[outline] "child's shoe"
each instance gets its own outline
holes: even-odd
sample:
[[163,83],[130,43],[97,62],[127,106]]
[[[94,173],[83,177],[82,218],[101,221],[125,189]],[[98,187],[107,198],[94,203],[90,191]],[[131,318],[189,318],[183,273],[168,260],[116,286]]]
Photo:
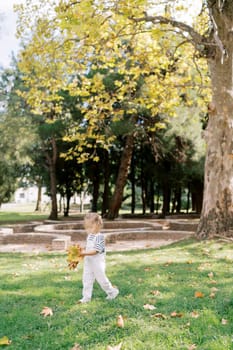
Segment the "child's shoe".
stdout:
[[91,302],[89,301],[91,300],[83,298],[79,300],[78,303],[79,304]]
[[107,300],[111,300],[115,299],[118,295],[119,294],[119,290],[116,288],[115,288],[112,293],[107,296],[106,298]]

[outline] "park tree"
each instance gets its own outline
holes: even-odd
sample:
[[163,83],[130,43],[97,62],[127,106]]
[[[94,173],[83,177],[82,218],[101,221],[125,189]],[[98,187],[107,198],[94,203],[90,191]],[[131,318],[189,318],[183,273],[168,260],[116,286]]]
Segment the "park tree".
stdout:
[[207,146],[206,154],[204,192],[203,206],[197,234],[198,238],[207,238],[216,235],[230,235],[232,225],[233,213],[232,198],[233,200],[232,163],[232,105],[233,101],[232,84],[232,60],[233,46],[231,37],[232,33],[233,13],[232,2],[229,0],[223,1],[211,0],[203,1],[201,17],[203,25],[198,27],[191,27],[190,25],[174,20],[171,15],[165,16],[151,15],[147,12],[130,16],[133,22],[139,24],[146,23],[151,24],[152,28],[160,26],[177,29],[180,34],[184,36],[188,41],[194,45],[196,52],[200,57],[205,57],[208,63],[212,89],[212,100],[209,105],[209,116],[208,125],[205,131],[205,138]]
[[[184,14],[188,11],[184,7],[185,2],[181,1],[182,6],[178,6],[179,1],[147,1],[137,0],[128,1],[120,0],[108,2],[104,1],[92,2],[83,0],[78,2],[70,1],[60,1],[58,5],[54,7],[52,13],[54,20],[48,22],[44,29],[43,38],[39,46],[32,45],[30,50],[23,51],[22,62],[22,68],[26,58],[31,59],[30,53],[40,52],[40,57],[47,57],[52,45],[56,45],[56,58],[54,62],[62,64],[66,64],[66,70],[75,71],[86,71],[88,67],[102,61],[105,67],[116,66],[117,60],[119,69],[124,73],[128,73],[130,68],[132,75],[128,74],[129,84],[120,85],[116,95],[111,97],[123,100],[129,91],[135,90],[136,83],[142,71],[151,84],[151,88],[147,91],[147,105],[150,101],[152,114],[155,115],[161,102],[154,97],[154,91],[164,86],[157,78],[158,74],[148,74],[152,72],[164,72],[166,76],[170,75],[169,67],[175,60],[179,60],[177,67],[181,74],[189,69],[189,64],[185,67],[183,59],[184,52],[188,52],[193,59],[193,64],[200,73],[206,72],[202,69],[207,62],[212,92],[212,100],[209,104],[208,115],[208,124],[204,134],[206,145],[205,177],[203,206],[197,234],[198,238],[208,238],[219,234],[230,235],[232,224],[233,209],[232,152],[232,106],[233,102],[232,71],[232,60],[233,44],[232,40],[233,10],[231,0],[203,0],[198,20],[193,25],[185,21]],[[94,121],[102,118],[101,109],[111,106],[110,101],[106,96],[101,75],[96,75],[92,83],[83,77],[82,91],[70,83],[70,88],[77,94],[89,95],[90,90],[98,92],[89,102],[95,107],[87,112],[86,117],[93,129]],[[135,50],[124,51],[125,60],[138,61],[144,58],[144,65],[133,65],[125,67],[119,57],[122,57],[122,43],[124,38],[131,43],[138,43]],[[22,35],[30,27],[31,9],[21,8],[21,26],[18,31]],[[173,90],[180,94],[185,91],[188,85],[197,85],[198,81],[193,81],[191,76],[181,81],[173,80]],[[163,41],[164,55],[155,55],[155,51],[151,49],[152,45],[156,46],[161,37]],[[209,76],[200,74],[199,81],[199,88],[207,85]],[[157,62],[163,62],[163,67],[153,64],[155,57]],[[56,82],[62,82],[59,73]],[[36,22],[44,26],[43,21],[38,22],[38,17]],[[53,33],[49,37],[48,28]],[[166,36],[167,32],[175,34]],[[64,62],[58,60],[63,56]],[[43,35],[36,35],[41,39]],[[53,41],[49,40],[53,36]]]
[[29,149],[36,139],[36,133],[29,117],[30,113],[24,100],[17,95],[17,90],[23,88],[23,83],[20,76],[16,61],[12,60],[11,66],[1,72],[0,81],[0,101],[1,105],[0,120],[0,155],[1,159],[0,176],[0,204],[4,203],[10,200],[19,182],[25,176],[24,167],[25,163],[30,163],[30,158],[28,154]]

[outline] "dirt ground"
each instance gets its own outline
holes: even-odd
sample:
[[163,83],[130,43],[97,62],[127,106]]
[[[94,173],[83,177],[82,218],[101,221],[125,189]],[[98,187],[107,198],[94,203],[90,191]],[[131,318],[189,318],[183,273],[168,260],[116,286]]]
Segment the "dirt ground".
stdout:
[[[138,240],[132,241],[120,240],[113,243],[107,243],[106,248],[107,252],[121,251],[125,251],[141,249],[145,249],[158,248],[176,242],[180,240],[171,238],[165,240],[161,239],[151,240]],[[55,251],[50,245],[42,244],[5,244],[0,246],[0,252],[11,252],[32,253],[36,254],[54,251],[53,252],[64,252],[64,250]],[[82,242],[83,246],[86,242]]]

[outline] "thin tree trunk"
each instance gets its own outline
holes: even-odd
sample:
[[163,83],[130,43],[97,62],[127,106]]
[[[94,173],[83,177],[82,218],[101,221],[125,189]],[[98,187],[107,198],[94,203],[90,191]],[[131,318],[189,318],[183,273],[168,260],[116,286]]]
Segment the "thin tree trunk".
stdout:
[[121,207],[122,202],[123,198],[123,193],[124,189],[127,179],[131,162],[132,154],[133,150],[134,136],[135,135],[131,134],[127,136],[126,137],[126,142],[122,155],[120,165],[116,182],[115,190],[113,196],[111,200],[110,207],[107,216],[108,219],[114,219],[118,216],[120,207]]
[[37,199],[35,211],[41,211],[42,209],[41,203],[42,201],[42,185],[40,180],[38,180],[37,183],[38,192],[37,195]]
[[51,211],[49,217],[49,219],[53,220],[57,220],[58,216],[57,199],[57,187],[56,172],[57,152],[57,147],[56,142],[54,136],[51,141],[52,149],[52,156],[49,155],[47,151],[46,155],[49,166],[50,183],[51,203]]
[[154,201],[154,193],[155,195],[154,186],[154,182],[151,178],[150,181],[150,192],[149,194],[150,198],[149,196],[150,202],[150,213],[154,213],[155,208]]
[[98,206],[99,190],[100,182],[98,164],[97,162],[93,168],[93,174],[92,178],[93,184],[93,195],[92,206],[92,210],[93,212],[97,212],[98,210]]
[[135,212],[136,199],[135,182],[135,167],[134,152],[132,153],[131,166],[131,172],[130,176],[131,184],[131,214],[134,214]]
[[147,205],[146,196],[146,181],[144,171],[144,166],[143,159],[141,156],[141,175],[140,173],[141,177],[141,191],[142,207],[142,214],[144,215],[146,212],[146,203]]
[[109,156],[108,151],[104,150],[104,156],[103,154],[104,162],[103,160],[104,172],[104,188],[103,195],[102,212],[103,217],[106,213],[108,209],[109,203],[109,179],[110,175],[109,164]]

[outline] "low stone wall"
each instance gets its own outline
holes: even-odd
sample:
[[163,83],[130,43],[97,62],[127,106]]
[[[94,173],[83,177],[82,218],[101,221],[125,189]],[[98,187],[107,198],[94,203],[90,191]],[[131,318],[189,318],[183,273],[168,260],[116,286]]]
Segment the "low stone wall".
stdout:
[[55,235],[43,234],[38,235],[33,233],[24,233],[20,234],[6,235],[2,236],[2,244],[18,244],[16,243],[25,244],[32,244],[30,243],[39,244],[51,244],[53,239],[54,239],[58,236]]
[[[83,227],[83,221],[76,222],[74,221],[70,222],[66,221],[61,223],[51,222],[45,224],[37,223],[11,225],[7,227],[0,227],[0,244],[43,244],[50,245],[53,250],[65,250],[69,245],[86,240],[87,235]],[[112,221],[104,221],[104,226],[102,231],[106,236],[106,243],[114,243],[118,241],[157,240],[177,240],[192,236],[196,230],[197,222],[191,221],[191,222],[171,220],[151,220],[147,221],[129,220],[119,220]]]
[[197,230],[198,222],[194,222],[178,221],[172,220],[170,221],[169,222],[169,229],[174,230],[184,230],[193,231],[195,232]]
[[195,232],[189,231],[166,231],[160,230],[162,231],[142,231],[140,232],[136,231],[132,232],[110,233],[106,234],[106,242],[113,243],[118,241],[119,240],[133,241],[134,240],[152,240],[161,239],[166,240],[171,239],[171,238],[175,240],[184,238],[188,236],[193,236]]

